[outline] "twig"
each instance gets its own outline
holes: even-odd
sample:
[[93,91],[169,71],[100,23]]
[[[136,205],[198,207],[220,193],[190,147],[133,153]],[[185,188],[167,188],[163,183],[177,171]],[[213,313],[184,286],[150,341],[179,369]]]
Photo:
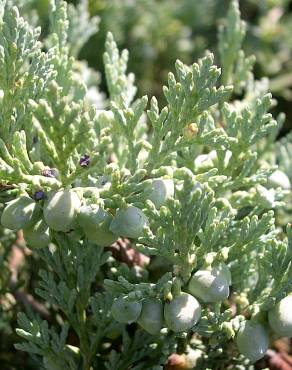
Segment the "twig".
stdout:
[[17,301],[25,305],[28,305],[32,307],[34,311],[41,315],[45,320],[51,321],[51,317],[50,313],[43,304],[36,300],[32,295],[25,292],[17,288],[18,280],[18,274],[19,270],[24,263],[25,259],[25,250],[18,245],[23,245],[22,233],[21,235],[20,233],[17,242],[12,247],[11,258],[10,256],[9,265],[11,273],[11,278],[10,282],[11,292]]
[[267,352],[267,356],[269,357],[268,363],[269,361],[269,366],[271,370],[292,370],[292,357],[286,353],[282,352],[283,353],[276,352],[272,350],[268,350]]
[[131,242],[127,239],[119,239],[118,241],[108,248],[112,253],[115,259],[117,259],[117,260],[125,263],[129,266],[138,266],[142,267],[148,264],[150,260],[151,259],[147,256],[139,252],[131,246]]

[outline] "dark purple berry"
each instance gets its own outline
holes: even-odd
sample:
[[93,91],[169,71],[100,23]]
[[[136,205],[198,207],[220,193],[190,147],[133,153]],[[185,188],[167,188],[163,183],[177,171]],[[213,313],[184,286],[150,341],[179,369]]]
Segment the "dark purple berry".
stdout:
[[44,193],[41,189],[40,191],[37,191],[34,195],[34,199],[37,201],[42,200],[46,198],[45,191]]
[[58,172],[57,169],[53,168],[46,168],[48,169],[44,169],[43,172],[43,176],[47,177],[54,178],[58,176]]
[[79,163],[81,167],[87,167],[90,163],[90,156],[86,154],[84,155],[80,158],[80,159]]

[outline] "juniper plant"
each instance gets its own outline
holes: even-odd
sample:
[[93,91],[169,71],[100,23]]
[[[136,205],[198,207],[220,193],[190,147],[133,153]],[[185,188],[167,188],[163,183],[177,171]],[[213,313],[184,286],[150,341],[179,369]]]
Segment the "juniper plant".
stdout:
[[[221,369],[231,366],[240,369],[253,368],[253,363],[265,355],[272,337],[283,334],[292,336],[291,310],[287,309],[292,289],[291,249],[292,237],[290,224],[286,230],[276,227],[274,211],[284,206],[290,183],[286,177],[286,186],[275,173],[277,167],[270,152],[283,118],[274,119],[269,111],[274,103],[264,81],[255,81],[252,72],[253,57],[246,57],[241,49],[245,31],[236,0],[231,3],[225,23],[219,34],[219,52],[222,71],[214,65],[214,56],[210,52],[189,67],[178,60],[163,89],[166,105],[162,108],[154,96],[137,98],[133,74],[127,74],[128,52],[119,52],[112,35],[108,33],[104,61],[110,104],[107,110],[96,109],[86,91],[86,81],[80,79],[80,65],[75,59],[81,43],[96,29],[97,21],[93,20],[87,34],[72,33],[74,10],[68,11],[64,0],[51,0],[51,34],[43,41],[39,41],[40,29],[32,27],[21,17],[16,7],[2,0],[0,4],[1,23],[0,54],[1,73],[0,150],[1,200],[6,204],[1,216],[2,227],[18,230],[23,229],[25,239],[35,258],[42,260],[38,286],[35,291],[51,314],[50,321],[33,314],[20,313],[17,333],[24,341],[16,344],[17,350],[30,352],[41,369],[162,369],[171,353],[184,352],[193,359],[191,367]],[[128,266],[116,257],[111,244],[129,242],[136,252],[149,257],[146,264]]]

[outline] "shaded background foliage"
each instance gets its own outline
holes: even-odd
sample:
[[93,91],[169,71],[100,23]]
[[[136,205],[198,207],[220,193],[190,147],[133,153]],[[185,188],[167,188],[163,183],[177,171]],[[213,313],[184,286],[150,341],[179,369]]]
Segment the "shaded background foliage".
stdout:
[[[138,87],[138,95],[148,94],[150,96],[154,95],[163,100],[161,85],[166,81],[168,72],[174,69],[174,62],[178,58],[185,63],[191,63],[202,57],[207,49],[213,51],[218,58],[216,47],[218,26],[222,23],[228,8],[229,0],[209,0],[201,1],[183,0],[179,1],[171,0],[89,0],[90,15],[99,17],[99,30],[97,34],[93,35],[81,50],[78,57],[87,61],[89,65],[103,74],[103,67],[102,56],[104,49],[105,38],[108,31],[112,32],[120,49],[126,48],[130,51],[129,70],[136,74],[136,83]],[[244,42],[244,49],[247,55],[253,54],[256,56],[255,73],[256,78],[269,77],[271,90],[278,102],[275,112],[285,112],[287,119],[283,129],[283,133],[291,130],[292,111],[290,102],[292,98],[291,88],[292,84],[292,2],[288,0],[241,0],[240,5],[242,17],[247,23],[247,35]],[[48,0],[31,0],[32,5],[37,11],[41,19],[42,28],[45,34],[48,26]],[[105,90],[105,81],[102,77],[101,88]],[[78,4],[78,0],[71,0],[67,3]]]

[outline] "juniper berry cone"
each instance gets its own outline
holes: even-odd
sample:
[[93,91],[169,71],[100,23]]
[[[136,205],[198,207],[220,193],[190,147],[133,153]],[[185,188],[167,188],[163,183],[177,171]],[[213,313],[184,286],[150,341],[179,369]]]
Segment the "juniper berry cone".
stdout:
[[34,199],[37,201],[42,200],[46,198],[46,195],[44,191],[40,190],[41,191],[37,191],[34,195]]
[[86,154],[85,155],[81,157],[79,163],[81,167],[87,167],[90,163],[90,156]]
[[58,174],[58,173],[57,169],[53,168],[47,168],[49,169],[45,169],[43,172],[43,176],[52,178],[56,178]]

